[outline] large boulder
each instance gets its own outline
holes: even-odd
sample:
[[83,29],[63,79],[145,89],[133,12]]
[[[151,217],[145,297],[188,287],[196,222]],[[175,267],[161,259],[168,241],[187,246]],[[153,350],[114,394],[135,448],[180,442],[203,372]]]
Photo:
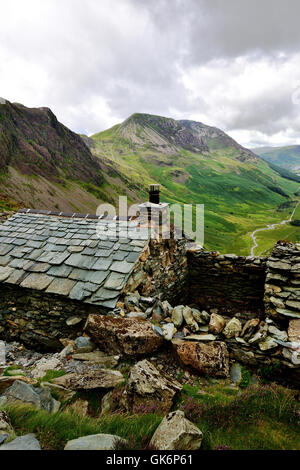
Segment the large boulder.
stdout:
[[18,381],[26,383],[26,384],[35,385],[37,384],[37,380],[22,376],[16,376],[12,377],[5,376],[1,377],[0,378],[0,394],[2,394],[9,388],[14,384],[14,382]]
[[63,450],[70,451],[104,451],[115,450],[126,445],[127,441],[118,436],[105,434],[100,434],[96,435],[91,435],[79,438],[68,442]]
[[174,397],[181,391],[182,387],[178,382],[162,373],[151,363],[147,359],[139,362],[131,369],[129,378],[126,385],[125,391],[123,396],[122,403],[130,413],[143,413],[147,412],[164,413],[168,413],[172,405]]
[[105,369],[101,369],[97,370],[92,370],[79,374],[75,373],[71,373],[53,380],[55,384],[70,390],[82,390],[105,389],[110,389],[115,387],[119,385],[123,382],[124,378],[122,374],[118,371]]
[[163,343],[163,339],[153,331],[152,325],[149,321],[135,318],[122,318],[98,315],[89,315],[85,329],[94,342],[100,346],[101,350],[114,355],[119,355],[130,357],[137,357],[150,354],[157,350]]
[[174,343],[178,355],[183,364],[190,366],[202,374],[206,374],[213,377],[229,377],[229,354],[225,342],[213,342],[208,344],[200,342],[192,342],[182,341],[177,344]]
[[150,446],[158,450],[189,450],[191,451],[200,449],[203,437],[202,432],[195,425],[185,418],[183,411],[176,411],[166,416],[154,434],[150,443]]
[[56,401],[52,396],[49,388],[35,388],[30,385],[20,381],[15,381],[11,387],[7,389],[4,395],[8,398],[8,401],[16,402],[20,402],[31,405],[38,409],[43,409],[50,413],[55,413],[59,410],[60,406],[60,402]]
[[39,442],[36,438],[34,434],[29,434],[24,436],[18,437],[12,441],[6,444],[4,444],[0,446],[0,450],[9,451],[40,451],[41,447]]

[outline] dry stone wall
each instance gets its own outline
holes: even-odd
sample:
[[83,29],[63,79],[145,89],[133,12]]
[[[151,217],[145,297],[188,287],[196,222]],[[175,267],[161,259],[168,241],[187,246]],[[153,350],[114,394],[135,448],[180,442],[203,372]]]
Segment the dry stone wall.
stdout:
[[220,313],[226,314],[233,317],[237,312],[243,317],[247,319],[264,315],[264,287],[266,275],[266,258],[260,258],[245,257],[233,255],[224,255],[199,249],[197,250],[189,250],[187,254],[188,266],[188,282],[189,288],[188,292],[189,304],[193,304],[201,309],[216,309]]
[[84,327],[85,322],[89,314],[94,313],[106,313],[98,307],[83,303],[79,301],[73,301],[65,297],[8,285],[0,284],[0,338],[6,341],[19,341],[32,348],[43,351],[56,350],[62,349],[59,340],[66,337],[73,339],[80,335]]
[[267,314],[276,318],[288,321],[290,319],[300,319],[300,244],[296,245],[285,243],[278,243],[273,250],[272,255],[268,258],[267,267],[267,273],[265,289],[265,310]]

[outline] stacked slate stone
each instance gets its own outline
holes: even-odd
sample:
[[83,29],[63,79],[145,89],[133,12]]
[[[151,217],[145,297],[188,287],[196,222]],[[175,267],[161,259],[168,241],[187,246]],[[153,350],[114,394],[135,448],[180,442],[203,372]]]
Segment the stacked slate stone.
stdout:
[[231,316],[235,313],[244,314],[244,319],[249,319],[249,315],[255,316],[263,313],[264,309],[263,298],[264,294],[265,272],[265,266],[266,262],[265,258],[255,257],[246,257],[229,254],[222,255],[217,252],[208,252],[201,249],[192,250],[187,251],[188,265],[188,294],[189,302],[197,305],[204,309],[213,308],[217,308],[222,312]]
[[265,308],[267,313],[276,318],[295,319],[300,319],[300,244],[294,245],[292,244],[279,242],[275,247],[267,263],[267,274],[265,290]]

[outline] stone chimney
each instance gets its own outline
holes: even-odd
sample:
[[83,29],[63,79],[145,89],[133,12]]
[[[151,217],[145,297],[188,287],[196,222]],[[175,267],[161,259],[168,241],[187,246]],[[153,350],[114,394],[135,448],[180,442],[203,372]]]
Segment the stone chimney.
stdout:
[[149,190],[149,201],[139,205],[140,213],[140,219],[142,224],[151,224],[152,229],[156,227],[158,228],[163,226],[168,220],[168,212],[169,204],[160,202],[160,184],[151,184]]

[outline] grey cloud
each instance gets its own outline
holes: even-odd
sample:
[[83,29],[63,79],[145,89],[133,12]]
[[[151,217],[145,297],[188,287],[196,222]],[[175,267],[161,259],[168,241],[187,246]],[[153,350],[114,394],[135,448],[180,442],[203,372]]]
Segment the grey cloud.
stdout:
[[[225,89],[219,104],[207,90],[214,94],[216,85],[223,80],[216,67],[216,75],[209,91],[210,83],[195,96],[182,82],[182,70],[188,75],[196,68],[213,69],[213,60],[222,60],[229,76],[235,79],[236,69],[232,65],[236,58],[243,57],[250,63],[259,59],[270,65],[277,64],[279,71],[299,51],[300,37],[299,19],[300,5],[298,0],[162,0],[88,0],[84,2],[77,0],[43,0],[38,8],[33,0],[27,0],[24,13],[9,11],[15,15],[0,26],[0,83],[1,93],[4,97],[6,88],[13,95],[14,90],[4,78],[14,74],[20,63],[20,77],[15,78],[17,100],[22,101],[22,92],[28,99],[24,104],[50,106],[62,122],[79,132],[96,132],[127,117],[134,112],[145,112],[183,118],[188,118],[200,114],[209,118],[211,124],[218,124],[226,130],[257,130],[269,135],[270,139],[284,127],[298,129],[299,106],[295,106],[291,101],[289,88],[285,87],[274,94],[272,88],[262,98],[259,94],[242,99],[227,94]],[[37,100],[36,84],[28,85],[35,66],[45,75],[44,91],[40,83],[40,94]],[[227,112],[223,114],[218,111],[221,105],[226,107]],[[15,69],[7,58],[12,58],[16,64]],[[103,110],[97,100],[105,103]],[[13,96],[6,97],[14,101]]]

